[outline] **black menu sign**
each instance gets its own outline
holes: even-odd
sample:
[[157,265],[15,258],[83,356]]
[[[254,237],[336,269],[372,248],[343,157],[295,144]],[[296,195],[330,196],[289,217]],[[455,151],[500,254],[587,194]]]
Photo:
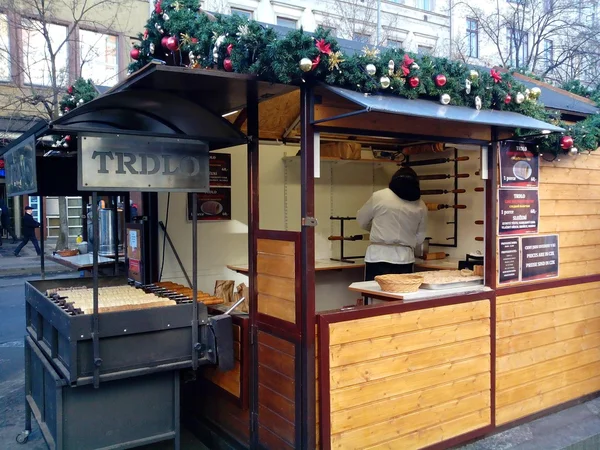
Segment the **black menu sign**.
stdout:
[[502,142],[500,149],[500,186],[504,188],[537,188],[539,183],[539,162],[537,152],[534,152],[531,145],[517,142]]
[[539,209],[539,201],[538,190],[516,189],[499,189],[499,235],[514,235],[534,233],[538,233]]
[[[231,218],[231,188],[211,188],[207,193],[197,193],[197,219],[205,221],[230,220]],[[193,194],[188,194],[188,219],[192,221]]]
[[526,237],[521,237],[521,251],[522,281],[529,281],[549,278],[558,277],[559,263],[559,258],[558,235],[549,235]]
[[516,238],[503,238],[499,239],[499,284],[505,284],[519,281],[520,272],[519,243],[519,238],[515,237]]
[[209,171],[210,187],[231,187],[231,154],[210,153],[209,158]]

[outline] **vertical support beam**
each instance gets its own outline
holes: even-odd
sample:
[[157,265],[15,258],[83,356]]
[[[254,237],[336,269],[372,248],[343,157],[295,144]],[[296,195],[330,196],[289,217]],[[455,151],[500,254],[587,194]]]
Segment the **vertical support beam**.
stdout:
[[497,169],[498,151],[498,134],[497,130],[494,126],[492,129],[492,141],[488,149],[488,178],[485,184],[485,206],[486,210],[485,227],[485,272],[486,284],[493,289],[496,289],[497,278],[496,273],[496,263],[497,221],[496,217],[497,211],[498,167]]
[[198,196],[196,192],[192,193],[192,251],[193,255],[192,268],[192,289],[193,293],[192,318],[192,366],[195,371],[198,366],[198,354],[201,349],[198,339],[198,313],[197,294],[198,288],[197,284],[198,270],[198,252],[197,248],[198,244],[197,228]]
[[310,219],[315,217],[314,198],[314,166],[315,162],[314,147],[314,128],[313,124],[314,102],[312,87],[304,84],[301,89],[301,187],[301,215],[302,219],[301,240],[301,264],[302,268],[301,279],[301,325],[302,329],[301,352],[301,410],[300,427],[301,449],[311,450],[315,448],[316,431],[315,420],[316,397],[315,392],[315,230],[314,225]]
[[117,275],[118,271],[119,257],[118,247],[119,243],[118,236],[119,238],[118,216],[117,196],[111,196],[112,200],[113,204],[112,203],[113,217],[112,224],[114,236],[113,250],[115,256],[113,270],[113,275]]
[[45,228],[44,206],[45,202],[43,197],[39,196],[40,218],[40,239],[41,257],[40,262],[41,274],[41,278],[45,280],[45,241],[44,236],[45,232]]
[[145,249],[146,247],[144,264],[146,276],[146,283],[153,283],[158,281],[159,273],[159,256],[158,247],[159,243],[158,222],[159,215],[158,208],[158,193],[142,193],[143,207],[143,216],[147,218],[147,226],[144,233]]
[[87,214],[87,210],[89,198],[90,197],[84,196],[82,198],[81,219],[82,217],[82,240],[85,242],[89,242],[89,239],[87,226],[88,222]]
[[92,330],[94,369],[93,380],[95,389],[99,387],[99,374],[102,361],[99,352],[99,307],[98,303],[99,277],[98,254],[99,248],[99,220],[98,197],[97,192],[94,191],[92,195],[93,234],[93,315]]
[[259,215],[259,130],[258,107],[258,91],[256,81],[251,80],[247,82],[247,98],[246,105],[248,142],[247,147],[248,195],[248,220],[249,228],[248,239],[249,285],[250,340],[251,346],[250,390],[249,394],[250,406],[250,446],[254,449],[258,448],[258,356],[257,333],[257,274],[256,270],[257,260],[257,232],[260,228]]

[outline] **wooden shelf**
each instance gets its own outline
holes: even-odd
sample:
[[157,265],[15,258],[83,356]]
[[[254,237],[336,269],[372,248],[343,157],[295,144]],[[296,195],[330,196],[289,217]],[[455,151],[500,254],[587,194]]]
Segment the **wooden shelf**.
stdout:
[[[378,164],[392,164],[399,165],[402,163],[398,161],[385,160],[381,159],[344,159],[332,157],[320,157],[321,162],[342,163],[355,163]],[[284,161],[300,161],[300,156],[285,156],[281,158]]]

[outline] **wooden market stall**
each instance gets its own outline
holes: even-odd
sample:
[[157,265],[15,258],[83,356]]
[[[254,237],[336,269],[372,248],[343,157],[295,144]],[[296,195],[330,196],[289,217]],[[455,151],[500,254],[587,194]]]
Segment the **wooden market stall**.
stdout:
[[[211,375],[193,388],[195,393],[214,396],[211,405],[195,410],[198,428],[210,443],[225,436],[245,448],[444,448],[474,439],[600,390],[596,336],[600,310],[596,302],[600,271],[594,252],[597,231],[595,174],[600,158],[596,154],[563,157],[549,161],[535,151],[535,139],[549,132],[561,132],[559,127],[512,113],[442,106],[432,102],[361,94],[325,85],[302,85],[302,89],[259,105],[260,138],[269,139],[283,136],[300,140],[301,227],[296,231],[263,228],[256,214],[260,211],[258,154],[248,161],[248,182],[255,190],[250,206],[249,263],[229,264],[231,270],[248,274],[251,294],[249,325],[249,357],[241,353],[239,373]],[[480,165],[473,175],[480,183],[462,198],[468,203],[475,194],[484,196],[482,210],[466,217],[476,222],[484,255],[485,282],[482,286],[424,293],[404,299],[353,283],[353,293],[381,300],[375,305],[341,304],[333,310],[322,310],[331,300],[319,296],[319,277],[331,270],[344,273],[352,263],[342,264],[315,258],[320,222],[315,211],[315,183],[320,147],[330,139],[371,142],[381,146],[391,143],[405,148],[436,142],[465,149]],[[510,202],[498,204],[505,187],[501,188],[499,155],[507,148],[525,145],[539,164],[539,212],[536,226],[522,234],[508,233],[501,216]],[[507,270],[511,252],[504,251],[516,235],[520,269]],[[294,101],[300,101],[299,122],[283,118],[276,111],[296,109]],[[531,254],[536,238],[558,234],[541,247],[553,250]],[[538,267],[552,266],[531,274],[528,258],[546,258]],[[243,110],[229,119],[244,128]],[[529,137],[518,138],[515,129],[529,129]],[[349,285],[338,279],[337,288],[347,294]],[[417,161],[433,154],[413,156]],[[456,251],[440,246],[435,250]]]

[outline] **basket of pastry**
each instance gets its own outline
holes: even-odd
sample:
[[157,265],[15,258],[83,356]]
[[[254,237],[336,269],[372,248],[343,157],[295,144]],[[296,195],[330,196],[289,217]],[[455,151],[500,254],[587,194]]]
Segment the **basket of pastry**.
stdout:
[[379,285],[382,291],[394,293],[409,293],[418,291],[419,288],[423,282],[423,278],[421,275],[413,274],[388,274],[386,275],[375,276],[375,280]]

